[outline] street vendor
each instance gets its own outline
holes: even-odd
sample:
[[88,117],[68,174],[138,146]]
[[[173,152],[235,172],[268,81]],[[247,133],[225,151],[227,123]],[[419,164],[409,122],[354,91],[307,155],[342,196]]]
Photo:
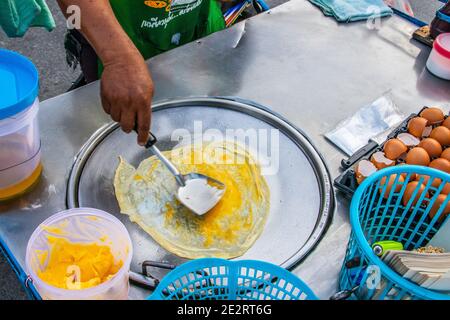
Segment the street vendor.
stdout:
[[109,114],[113,120],[119,122],[123,131],[130,133],[136,125],[138,129],[138,143],[142,145],[147,141],[151,117],[151,101],[153,96],[154,86],[145,59],[225,28],[225,24],[219,3],[215,0],[128,0],[57,0],[63,12],[67,17],[67,8],[72,5],[77,5],[80,9],[81,30],[70,30],[70,35],[78,40],[81,46],[79,61],[87,83],[101,78],[101,101],[105,112]]

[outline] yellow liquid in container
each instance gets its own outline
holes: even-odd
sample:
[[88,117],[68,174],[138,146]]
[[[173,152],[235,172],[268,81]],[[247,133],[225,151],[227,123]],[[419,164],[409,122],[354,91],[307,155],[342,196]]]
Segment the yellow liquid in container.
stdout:
[[43,168],[41,162],[37,167],[29,177],[16,184],[13,185],[6,188],[0,189],[0,201],[10,200],[11,199],[23,194],[36,184],[42,172]]

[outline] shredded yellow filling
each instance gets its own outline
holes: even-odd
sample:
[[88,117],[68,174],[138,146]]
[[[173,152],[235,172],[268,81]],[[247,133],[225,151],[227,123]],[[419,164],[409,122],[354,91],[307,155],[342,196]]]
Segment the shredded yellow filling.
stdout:
[[[42,280],[50,285],[60,288],[74,290],[89,288],[100,284],[108,280],[117,273],[123,264],[121,261],[116,262],[109,246],[92,243],[88,244],[82,243],[72,243],[65,239],[51,236],[48,236],[48,240],[51,247],[47,265],[44,271],[39,272],[38,275]],[[41,260],[46,260],[48,252],[38,254]]]

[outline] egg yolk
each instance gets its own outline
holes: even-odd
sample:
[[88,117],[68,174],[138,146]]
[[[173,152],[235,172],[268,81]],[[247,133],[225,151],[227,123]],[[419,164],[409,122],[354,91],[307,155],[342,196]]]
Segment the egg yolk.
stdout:
[[[257,164],[244,161],[240,163],[236,162],[227,163],[225,158],[228,154],[223,154],[223,161],[221,165],[206,162],[194,163],[195,159],[205,150],[193,149],[183,160],[183,172],[196,172],[205,175],[222,182],[226,187],[223,197],[217,204],[217,205],[203,216],[191,215],[190,219],[194,220],[199,232],[204,238],[204,246],[208,248],[216,237],[228,243],[233,243],[242,231],[249,230],[252,226],[253,220],[251,208],[245,218],[235,212],[240,211],[245,197],[250,197],[250,201],[254,203],[261,201],[261,188],[262,178],[259,173],[260,169]],[[166,203],[166,220],[172,220],[176,210],[171,203]],[[256,185],[255,192],[248,194],[242,191],[244,187],[250,185]],[[231,166],[235,176],[229,173]],[[235,157],[239,155],[231,153]],[[235,179],[239,176],[239,182]]]
[[[109,246],[92,243],[88,244],[82,243],[72,243],[65,239],[49,236],[48,240],[51,246],[50,252],[47,265],[44,271],[38,272],[38,276],[45,282],[50,285],[60,288],[74,290],[89,288],[100,284],[108,280],[117,273],[123,264],[121,261],[116,262]],[[47,253],[40,253],[41,258],[45,260]]]

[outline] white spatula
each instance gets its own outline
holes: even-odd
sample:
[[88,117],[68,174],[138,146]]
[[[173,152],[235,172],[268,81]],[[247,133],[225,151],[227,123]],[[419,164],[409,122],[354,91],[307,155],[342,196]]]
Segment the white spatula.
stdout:
[[151,150],[169,170],[174,176],[178,185],[176,197],[182,204],[193,212],[198,215],[203,215],[216,206],[223,196],[225,191],[226,187],[222,182],[202,174],[196,173],[181,174],[174,164],[162,154],[160,150],[155,145],[157,141],[156,137],[149,131],[149,138],[144,148]]

